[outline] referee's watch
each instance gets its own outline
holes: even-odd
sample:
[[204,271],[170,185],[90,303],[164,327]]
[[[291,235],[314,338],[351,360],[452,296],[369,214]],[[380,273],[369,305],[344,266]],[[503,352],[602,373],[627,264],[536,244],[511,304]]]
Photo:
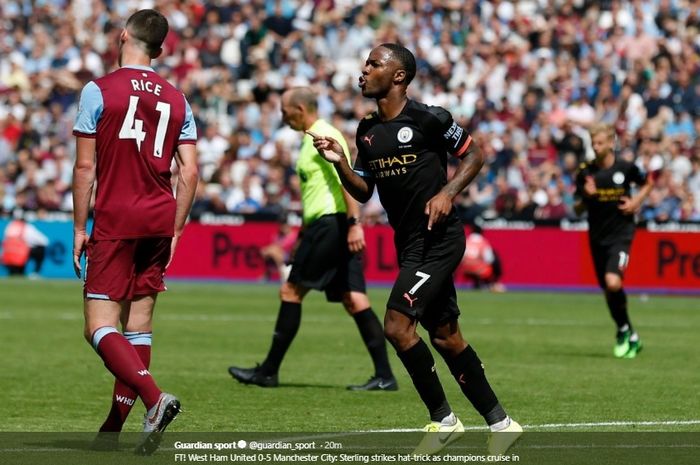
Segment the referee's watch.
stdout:
[[360,220],[358,217],[352,216],[354,217],[348,217],[347,220],[349,226],[357,225],[360,224]]

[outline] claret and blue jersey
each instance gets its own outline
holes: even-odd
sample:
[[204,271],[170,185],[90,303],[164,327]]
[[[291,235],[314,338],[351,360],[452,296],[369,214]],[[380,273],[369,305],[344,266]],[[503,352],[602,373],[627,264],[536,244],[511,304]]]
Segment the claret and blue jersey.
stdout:
[[173,235],[175,210],[176,206],[171,184],[171,164],[179,144],[196,144],[197,132],[191,109],[183,94],[149,67],[127,66],[86,84],[81,94],[78,114],[73,133],[78,137],[96,139],[96,187],[95,220],[92,234],[94,239],[120,239],[144,237],[167,237]]

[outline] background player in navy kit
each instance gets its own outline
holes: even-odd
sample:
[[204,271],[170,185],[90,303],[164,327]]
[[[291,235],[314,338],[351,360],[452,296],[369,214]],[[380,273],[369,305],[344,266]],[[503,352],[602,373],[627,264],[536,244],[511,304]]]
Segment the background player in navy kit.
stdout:
[[[627,298],[622,285],[623,275],[629,261],[629,253],[635,229],[634,214],[653,187],[651,177],[646,177],[635,164],[616,158],[614,149],[615,139],[613,126],[598,123],[589,130],[595,155],[595,161],[583,164],[577,176],[577,183],[575,211],[579,214],[588,209],[589,242],[598,282],[605,294],[606,301],[612,317],[617,326],[616,341],[613,352],[616,357],[634,358],[642,347],[639,336],[632,326],[627,312]],[[642,187],[634,197],[630,197],[630,187],[632,183]]]
[[[81,277],[80,257],[85,252],[89,263],[85,275],[84,296],[85,336],[116,378],[112,408],[100,433],[119,432],[138,395],[147,409],[142,438],[135,452],[148,455],[158,447],[162,432],[179,412],[180,402],[175,396],[162,392],[149,372],[153,311],[158,293],[164,290],[163,274],[172,257],[192,204],[198,177],[196,154],[196,130],[193,115],[184,95],[150,68],[151,59],[160,56],[162,44],[168,32],[168,23],[164,16],[155,10],[141,10],[130,16],[119,38],[119,69],[86,85],[82,92],[74,130],[77,140],[77,151],[73,179],[74,221],[74,242],[73,255],[76,274]],[[97,180],[93,228],[89,239],[86,230],[90,201]],[[178,166],[177,196],[173,196],[170,170],[174,157]],[[107,442],[103,438],[116,436],[98,435],[96,445]],[[116,329],[121,321],[124,334]]]
[[[365,202],[371,197],[375,183],[395,234],[395,243],[400,270],[389,299],[385,319],[385,335],[397,351],[430,415],[431,421],[424,430],[442,434],[427,434],[415,450],[419,454],[434,454],[458,437],[465,430],[450,408],[436,372],[432,353],[416,331],[418,322],[428,330],[432,345],[444,359],[463,392],[493,431],[489,441],[489,453],[496,455],[504,453],[522,432],[522,428],[506,414],[486,379],[482,363],[473,349],[462,337],[457,320],[459,314],[453,278],[453,274],[463,255],[465,244],[464,228],[453,209],[453,200],[475,177],[483,165],[483,156],[469,134],[453,121],[450,113],[439,107],[432,107],[407,99],[407,88],[416,71],[415,57],[408,49],[396,44],[382,44],[372,50],[363,68],[359,83],[364,97],[376,99],[378,111],[367,116],[359,124],[356,139],[358,156],[353,170],[342,155],[342,147],[329,137],[315,137],[314,144],[321,154],[335,166],[346,189],[359,201]],[[448,182],[446,171],[448,153],[462,160],[453,178]]]

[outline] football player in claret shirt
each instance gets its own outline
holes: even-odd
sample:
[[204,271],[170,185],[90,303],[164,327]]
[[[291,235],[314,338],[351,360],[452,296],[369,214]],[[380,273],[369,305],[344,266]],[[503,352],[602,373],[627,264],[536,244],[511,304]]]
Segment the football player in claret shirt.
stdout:
[[[487,380],[482,363],[473,348],[463,339],[458,322],[459,313],[453,275],[463,256],[465,245],[464,228],[453,207],[453,200],[475,177],[483,165],[483,156],[471,136],[453,120],[448,111],[408,99],[407,88],[416,71],[415,57],[408,49],[396,44],[382,44],[372,50],[363,68],[359,83],[363,96],[377,100],[378,110],[360,121],[356,137],[358,155],[353,170],[345,158],[338,142],[328,137],[316,137],[313,142],[321,154],[335,166],[345,187],[358,201],[365,202],[371,197],[375,185],[394,231],[399,273],[389,298],[385,318],[385,335],[394,347],[428,410],[431,422],[423,429],[428,433],[415,450],[414,454],[434,454],[459,437],[464,429],[449,405],[436,372],[434,358],[428,346],[416,332],[418,322],[428,331],[431,344],[444,359],[461,390],[490,427],[489,454],[502,455],[522,433],[522,428],[506,414]],[[452,179],[447,180],[447,154],[462,160]]]
[[[623,288],[623,276],[629,262],[629,253],[635,229],[634,215],[653,187],[652,176],[645,176],[635,164],[615,157],[615,136],[613,126],[598,123],[589,130],[596,159],[582,165],[576,179],[576,196],[575,211],[580,214],[588,210],[589,244],[599,285],[603,290],[610,313],[617,326],[616,340],[613,351],[615,358],[635,358],[642,346],[638,333],[633,329],[628,314],[626,293]],[[631,184],[639,186],[637,194],[631,198]]]
[[[180,402],[175,396],[162,392],[148,370],[151,352],[152,316],[157,294],[165,289],[163,277],[184,227],[194,197],[198,176],[196,153],[196,128],[190,107],[183,94],[150,68],[151,59],[160,55],[168,29],[167,19],[159,12],[147,9],[136,12],[128,20],[119,38],[119,69],[86,85],[82,91],[74,132],[78,140],[73,180],[74,221],[74,265],[77,276],[81,275],[80,257],[86,253],[84,294],[85,336],[116,379],[111,410],[99,432],[104,433],[119,432],[138,395],[147,409],[142,438],[135,452],[145,455],[151,454],[159,445],[161,433],[180,411]],[[96,180],[94,223],[89,238],[86,230],[89,206]],[[116,435],[100,434],[94,445],[105,447],[116,446]],[[179,168],[175,197],[171,185],[171,165],[174,157]],[[123,334],[116,330],[121,321]]]

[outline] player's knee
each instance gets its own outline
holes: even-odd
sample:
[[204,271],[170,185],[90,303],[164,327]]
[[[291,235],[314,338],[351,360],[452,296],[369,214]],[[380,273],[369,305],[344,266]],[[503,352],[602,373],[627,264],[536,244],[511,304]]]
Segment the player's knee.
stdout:
[[398,352],[402,352],[411,348],[418,341],[418,337],[414,332],[406,331],[406,329],[397,325],[387,324],[384,328],[384,334],[387,340],[394,348]]
[[611,274],[606,274],[605,279],[605,290],[609,292],[615,292],[619,291],[622,287],[622,280],[620,276],[615,274],[609,273]]
[[436,335],[431,335],[430,341],[433,346],[434,347],[439,351],[445,351],[449,349],[449,339],[444,338]]
[[84,335],[83,333],[84,338],[88,344],[93,345],[93,339],[96,331],[101,327],[103,326],[97,326],[86,324],[85,323],[84,330]]
[[435,349],[443,355],[455,356],[461,353],[466,348],[467,344],[464,339],[456,335],[442,336],[433,334],[431,337],[431,342]]
[[352,314],[357,312],[359,310],[354,303],[352,296],[348,293],[342,295],[342,302],[343,306],[348,313],[352,315]]
[[87,343],[92,344],[92,330],[86,324],[84,327],[84,333],[83,335]]
[[347,312],[351,315],[355,314],[370,308],[369,300],[365,294],[358,292],[348,292],[343,294],[342,299],[343,305]]
[[296,287],[285,281],[281,287],[279,293],[280,300],[285,302],[300,303],[302,298],[302,296]]

